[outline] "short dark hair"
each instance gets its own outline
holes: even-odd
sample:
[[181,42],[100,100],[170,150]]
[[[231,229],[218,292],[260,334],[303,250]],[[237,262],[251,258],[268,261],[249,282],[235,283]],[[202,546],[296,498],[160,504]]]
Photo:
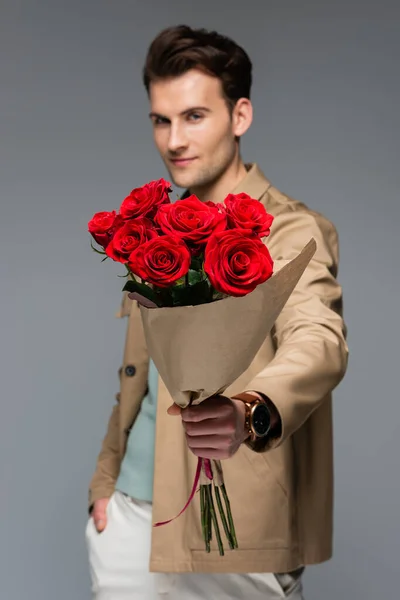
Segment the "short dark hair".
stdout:
[[228,105],[232,109],[238,100],[243,97],[249,99],[252,82],[252,63],[244,49],[231,39],[215,31],[209,31],[203,28],[194,29],[186,25],[179,25],[164,29],[155,38],[149,46],[143,70],[143,82],[148,94],[151,82],[163,79],[179,76],[193,68],[221,79],[223,93]]

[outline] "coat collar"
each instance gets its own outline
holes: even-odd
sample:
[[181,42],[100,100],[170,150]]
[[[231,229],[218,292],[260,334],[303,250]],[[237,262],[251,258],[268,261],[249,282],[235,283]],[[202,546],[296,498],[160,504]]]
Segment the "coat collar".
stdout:
[[232,192],[234,194],[246,193],[253,198],[260,199],[271,186],[271,182],[267,179],[257,163],[246,163],[245,165],[247,173]]
[[[257,163],[246,163],[245,166],[247,173],[239,183],[232,191],[233,194],[245,193],[253,198],[260,199],[271,186],[271,182],[267,179]],[[190,194],[190,190],[185,190],[181,197],[181,199],[187,198]]]

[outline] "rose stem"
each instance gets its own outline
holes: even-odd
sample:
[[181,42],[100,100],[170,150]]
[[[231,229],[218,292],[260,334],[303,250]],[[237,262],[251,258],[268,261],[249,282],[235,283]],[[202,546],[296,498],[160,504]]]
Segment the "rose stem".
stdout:
[[202,529],[203,539],[206,540],[205,523],[205,515],[204,498],[204,494],[203,487],[201,484],[200,489],[200,501],[201,517],[201,521]]
[[210,547],[208,537],[207,525],[206,494],[206,490],[204,485],[200,485],[200,490],[201,514],[202,529],[203,536],[205,543],[207,552],[210,552]]
[[223,508],[221,500],[220,492],[219,491],[218,486],[214,486],[214,489],[217,503],[222,522],[225,532],[229,545],[230,549],[234,549],[234,544],[232,536],[230,531],[228,525],[225,514]]
[[212,539],[212,523],[210,506],[208,502],[206,504],[206,515],[207,521],[208,539],[209,543]]
[[219,551],[220,556],[224,556],[224,551],[218,523],[216,516],[215,510],[212,493],[212,488],[211,484],[207,486],[207,491],[212,521],[214,526],[218,545]]
[[225,484],[221,484],[221,488],[224,499],[227,511],[229,525],[230,527],[230,531],[232,539],[234,546],[234,548],[238,549],[238,546],[234,524],[230,507],[230,504],[228,496],[226,491]]

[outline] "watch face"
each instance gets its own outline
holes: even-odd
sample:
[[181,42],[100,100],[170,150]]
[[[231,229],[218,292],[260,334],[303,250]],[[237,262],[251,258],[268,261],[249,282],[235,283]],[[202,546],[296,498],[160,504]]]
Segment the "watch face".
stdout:
[[261,437],[265,436],[268,432],[270,427],[270,414],[267,406],[263,403],[257,405],[254,409],[252,417],[252,426],[257,436]]

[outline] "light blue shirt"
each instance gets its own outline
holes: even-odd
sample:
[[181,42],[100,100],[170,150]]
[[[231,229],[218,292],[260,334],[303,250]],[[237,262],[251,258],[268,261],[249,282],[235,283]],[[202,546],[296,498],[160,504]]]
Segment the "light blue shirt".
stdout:
[[142,402],[140,410],[128,437],[126,452],[122,462],[119,476],[116,485],[116,489],[136,499],[152,502],[153,494],[153,485],[155,438],[155,430],[158,384],[158,372],[152,360],[149,361],[148,391]]

